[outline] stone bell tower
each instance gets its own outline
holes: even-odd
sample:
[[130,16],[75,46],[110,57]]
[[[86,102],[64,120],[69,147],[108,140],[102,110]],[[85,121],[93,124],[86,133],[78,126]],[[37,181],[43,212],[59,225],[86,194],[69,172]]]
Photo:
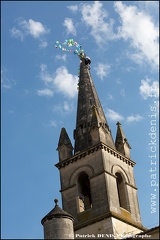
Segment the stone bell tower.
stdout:
[[74,131],[74,149],[65,128],[62,128],[57,149],[59,153],[59,161],[56,165],[60,172],[61,189],[63,209],[74,217],[74,226],[75,238],[83,238],[84,234],[88,235],[90,239],[100,236],[104,233],[103,238],[122,238],[122,234],[131,233],[135,234],[145,230],[141,223],[140,213],[137,195],[137,189],[135,183],[133,170],[135,163],[130,157],[130,146],[124,134],[120,122],[117,123],[117,130],[116,141],[114,142],[110,128],[107,121],[93,82],[90,72],[90,66],[91,60],[84,55],[80,62],[79,90],[78,95],[77,112],[76,127]]

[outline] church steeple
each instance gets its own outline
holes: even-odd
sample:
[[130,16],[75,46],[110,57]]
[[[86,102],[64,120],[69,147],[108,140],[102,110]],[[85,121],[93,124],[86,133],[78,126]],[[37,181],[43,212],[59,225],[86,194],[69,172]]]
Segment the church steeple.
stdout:
[[[90,72],[90,65],[91,61],[83,52],[79,45],[78,55],[80,59],[80,66],[79,87],[77,109],[76,127],[74,131],[74,153],[72,153],[73,149],[72,145],[65,128],[61,129],[58,145],[59,161],[55,166],[60,170],[60,178],[63,210],[60,210],[57,204],[53,210],[42,219],[45,235],[47,239],[59,239],[59,236],[63,234],[63,239],[68,238],[69,233],[73,239],[73,227],[75,236],[82,239],[86,237],[93,239],[97,237],[112,238],[120,237],[124,233],[129,234],[133,233],[136,234],[142,231],[146,230],[141,223],[140,211],[138,203],[137,190],[134,178],[134,167],[136,163],[130,158],[130,146],[123,132],[119,121],[117,124],[117,132],[115,144],[110,129],[91,77]],[[68,44],[78,44],[71,39]],[[57,228],[60,235],[56,236]],[[74,227],[72,223],[74,217]],[[69,216],[65,214],[69,212]],[[62,219],[58,218],[62,215]],[[70,221],[68,224],[68,218]]]
[[[92,133],[92,129],[94,124],[93,117],[95,121],[95,117],[96,117],[97,125],[99,133],[99,141],[103,142],[107,145],[115,149],[115,147],[111,132],[102,107],[99,99],[93,82],[90,73],[90,65],[91,61],[88,57],[84,56],[81,60],[80,65],[79,88],[78,97],[77,114],[76,129],[74,130],[74,134],[75,144],[74,153],[85,150],[95,144],[95,141]],[[96,110],[96,114],[95,116],[95,112]]]
[[127,141],[119,123],[118,124],[117,135],[115,145],[114,143],[111,132],[96,91],[90,73],[90,59],[84,55],[81,59],[80,68],[79,91],[78,96],[77,111],[76,128],[74,131],[75,146],[74,144],[74,153],[72,156],[72,146],[65,128],[62,129],[58,145],[59,157],[59,162],[55,166],[60,170],[60,176],[62,200],[63,209],[74,217],[74,230],[75,234],[94,234],[95,237],[99,234],[121,234],[123,229],[128,233],[132,231],[136,233],[144,229],[141,223],[137,194],[137,189],[135,184],[133,168],[136,163],[130,157],[130,147]]

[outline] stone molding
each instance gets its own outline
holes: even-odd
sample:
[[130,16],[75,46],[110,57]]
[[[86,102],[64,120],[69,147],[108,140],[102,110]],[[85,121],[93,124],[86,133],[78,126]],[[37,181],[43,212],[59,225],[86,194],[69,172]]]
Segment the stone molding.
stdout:
[[103,143],[100,143],[90,148],[85,150],[86,151],[76,153],[75,155],[71,157],[56,164],[54,165],[59,169],[79,160],[87,155],[91,154],[96,151],[103,149],[112,155],[116,156],[117,158],[118,159],[133,167],[136,163],[130,159],[126,157],[122,154],[116,150],[110,147]]

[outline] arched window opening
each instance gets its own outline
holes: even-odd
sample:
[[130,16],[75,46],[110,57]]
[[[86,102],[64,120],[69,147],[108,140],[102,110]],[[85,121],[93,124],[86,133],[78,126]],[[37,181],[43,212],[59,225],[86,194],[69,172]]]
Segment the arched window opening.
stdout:
[[121,174],[119,173],[117,173],[115,174],[117,178],[116,177],[117,186],[119,201],[120,207],[121,207],[127,210],[127,211],[131,211],[130,210],[128,199],[127,190],[123,179]]
[[90,208],[91,208],[92,204],[91,195],[90,187],[90,183],[88,175],[86,173],[82,173],[79,177],[78,179],[78,183],[79,199],[79,208],[80,212],[82,212]]

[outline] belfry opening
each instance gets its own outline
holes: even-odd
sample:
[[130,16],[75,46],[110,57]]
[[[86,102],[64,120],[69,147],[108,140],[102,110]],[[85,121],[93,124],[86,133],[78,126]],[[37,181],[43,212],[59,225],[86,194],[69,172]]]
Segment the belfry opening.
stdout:
[[79,208],[80,212],[82,212],[90,208],[91,208],[92,204],[91,195],[90,187],[90,183],[88,175],[85,173],[81,173],[79,177],[78,178],[78,183],[79,199]]

